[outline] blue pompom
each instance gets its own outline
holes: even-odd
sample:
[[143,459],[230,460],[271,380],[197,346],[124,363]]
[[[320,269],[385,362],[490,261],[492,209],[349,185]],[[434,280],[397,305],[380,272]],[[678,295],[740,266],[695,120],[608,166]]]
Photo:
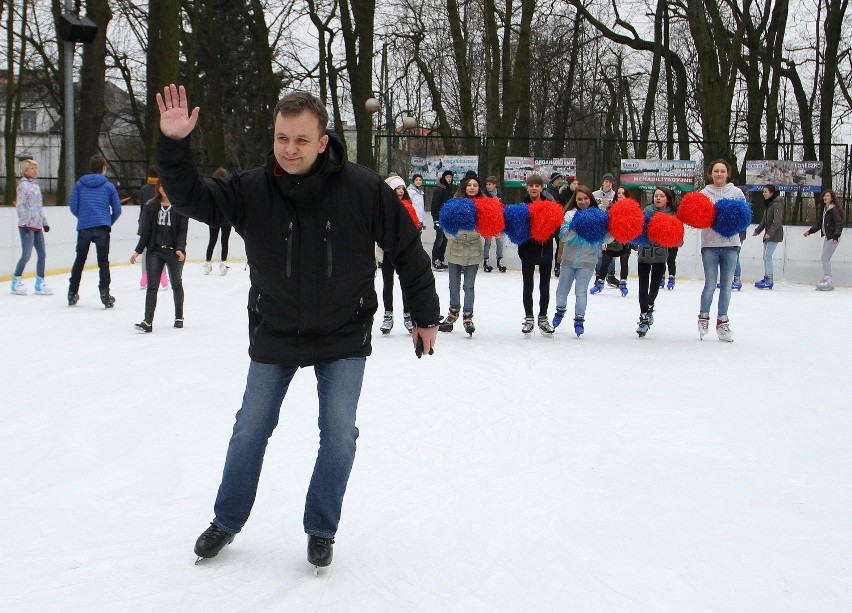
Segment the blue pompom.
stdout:
[[716,214],[715,219],[712,225],[712,229],[725,238],[729,238],[748,228],[751,221],[752,213],[748,204],[744,199],[734,198],[722,198],[715,203]]
[[504,210],[505,226],[505,231],[506,235],[512,243],[519,245],[524,243],[531,239],[530,218],[530,214],[528,205],[524,203],[507,205]]
[[475,230],[476,224],[476,206],[472,199],[464,197],[455,197],[446,201],[442,208],[439,215],[439,220],[441,228],[444,232],[455,237],[460,231],[471,231]]
[[642,233],[635,239],[631,243],[641,247],[647,246],[651,244],[648,235],[648,226],[651,216],[645,215]]
[[577,211],[571,222],[571,229],[575,231],[581,241],[591,244],[599,244],[603,242],[607,234],[607,230],[609,218],[606,212],[599,208],[595,207],[591,207],[586,209]]

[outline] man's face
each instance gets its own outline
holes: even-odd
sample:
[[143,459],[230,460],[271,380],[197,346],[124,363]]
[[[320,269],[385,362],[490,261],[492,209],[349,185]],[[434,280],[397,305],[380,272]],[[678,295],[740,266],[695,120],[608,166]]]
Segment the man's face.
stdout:
[[329,137],[321,132],[316,116],[305,110],[299,115],[286,115],[278,114],[275,120],[274,131],[274,154],[277,161],[284,171],[293,175],[303,175],[307,174],[320,154],[324,152],[328,144]]
[[557,178],[551,182],[553,186],[557,188],[561,187],[563,180],[562,178]]
[[494,193],[497,187],[496,183],[488,182],[486,182],[486,190],[489,192]]

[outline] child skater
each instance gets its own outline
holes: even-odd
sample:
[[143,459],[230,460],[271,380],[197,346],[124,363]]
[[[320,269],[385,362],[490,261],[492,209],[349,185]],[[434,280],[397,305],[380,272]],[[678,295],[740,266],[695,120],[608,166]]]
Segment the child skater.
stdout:
[[[701,296],[698,323],[699,335],[701,339],[709,332],[709,313],[718,279],[719,287],[718,312],[716,326],[717,335],[720,340],[727,342],[733,342],[732,332],[730,328],[728,312],[736,263],[741,245],[739,233],[726,238],[711,228],[701,229],[701,252],[705,278],[704,287]],[[708,172],[708,177],[711,182],[702,191],[714,204],[724,198],[745,199],[743,192],[733,184],[728,182],[731,175],[731,166],[726,160],[718,159],[711,162]]]
[[[640,315],[639,324],[637,330],[638,337],[644,337],[654,321],[654,304],[663,280],[670,250],[652,242],[647,245],[639,247],[638,256],[639,292]],[[669,188],[659,187],[653,191],[653,202],[644,209],[645,216],[652,216],[656,214],[675,214],[674,199],[674,194]]]
[[[383,288],[384,317],[380,329],[383,334],[389,334],[394,326],[393,303],[393,295],[395,267],[388,254],[384,252],[380,267],[382,272]],[[391,175],[385,181],[395,192],[400,201],[406,209],[414,224],[419,229],[421,225],[406,188],[404,180],[398,175]],[[407,302],[403,292],[403,322],[406,329],[409,333],[413,330],[413,324],[407,306]]]
[[[601,262],[597,272],[594,286],[591,288],[590,293],[595,294],[600,293],[604,287],[604,279],[609,273],[611,267],[611,263],[617,258],[620,263],[620,275],[618,287],[623,297],[628,294],[627,283],[630,250],[629,246],[623,244],[608,236],[611,240],[601,244],[602,253]],[[620,199],[629,197],[627,190],[622,185],[616,191],[616,195],[613,204]]]
[[[546,337],[552,337],[554,330],[548,319],[547,311],[549,307],[550,279],[554,257],[553,238],[549,238],[543,243],[531,238],[518,246],[518,254],[522,264],[523,293],[522,298],[525,314],[525,319],[522,328],[522,333],[529,338],[534,326],[533,307],[533,291],[535,267],[539,267],[539,306],[537,323],[541,334]],[[525,201],[534,202],[545,199],[542,195],[544,187],[543,178],[537,174],[531,174],[526,181],[528,195]]]
[[[480,233],[462,230],[455,237],[447,235],[445,258],[448,266],[450,303],[449,313],[439,326],[441,332],[452,332],[454,322],[458,319],[462,307],[460,295],[460,287],[464,276],[464,299],[463,322],[465,331],[472,336],[475,330],[473,314],[475,291],[475,280],[483,253],[483,240]],[[468,176],[460,182],[455,197],[477,198],[484,197],[480,187],[479,179],[475,176]]]
[[[553,319],[553,327],[559,327],[567,310],[567,297],[574,283],[575,302],[574,331],[579,338],[584,332],[584,324],[588,295],[588,287],[595,270],[597,262],[598,247],[581,240],[574,230],[559,230],[559,257],[561,264],[561,272],[556,292],[556,313]],[[591,189],[578,184],[566,206],[565,221],[570,223],[577,211],[598,206]]]
[[823,207],[821,218],[821,223],[816,223],[804,233],[805,238],[819,230],[824,239],[821,258],[824,276],[815,288],[819,291],[830,291],[834,289],[831,267],[831,259],[839,243],[839,239],[843,228],[844,213],[834,191],[827,190],[822,193]]
[[134,265],[142,252],[146,250],[148,278],[145,305],[145,315],[143,321],[134,325],[136,329],[145,333],[152,333],[152,325],[157,302],[158,283],[164,267],[168,268],[174,299],[175,313],[174,328],[183,328],[184,289],[182,283],[182,274],[185,258],[188,227],[188,218],[172,210],[171,204],[159,181],[157,187],[158,196],[147,204],[143,213],[138,244],[129,261]]

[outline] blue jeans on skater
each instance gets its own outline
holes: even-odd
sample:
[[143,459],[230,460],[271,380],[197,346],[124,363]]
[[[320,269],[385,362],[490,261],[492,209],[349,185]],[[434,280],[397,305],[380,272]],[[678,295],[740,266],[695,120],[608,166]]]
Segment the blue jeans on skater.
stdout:
[[[361,390],[366,359],[359,357],[314,364],[319,402],[320,445],[305,503],[304,528],[307,534],[324,537],[333,537],[337,531],[343,499],[355,455],[358,430],[355,424],[357,406]],[[213,523],[221,529],[231,533],[239,532],[247,520],[254,502],[267,442],[278,422],[281,405],[290,383],[298,367],[260,363],[253,360],[250,364],[242,407],[238,412],[229,445],[222,480],[214,506],[215,518]]]
[[43,278],[45,274],[45,247],[44,232],[31,230],[24,228],[19,228],[22,250],[22,254],[16,266],[14,276],[21,276],[30,258],[34,246],[37,254],[37,265],[36,263],[37,276]]
[[702,247],[701,252],[705,278],[705,282],[700,301],[700,313],[709,313],[717,283],[717,281],[719,285],[718,316],[727,316],[731,295],[731,286],[734,276],[734,272],[740,249],[733,247]]
[[556,292],[556,305],[557,309],[567,309],[567,297],[571,290],[572,285],[576,283],[575,290],[575,317],[584,317],[586,310],[588,298],[588,290],[591,279],[595,273],[594,269],[586,268],[575,268],[562,265],[561,272]]
[[460,289],[462,274],[464,278],[464,313],[473,313],[475,292],[474,290],[475,280],[479,265],[477,264],[467,266],[463,266],[456,264],[448,263],[450,310],[457,312],[461,305]]
[[774,253],[780,242],[766,241],[764,243],[763,259],[764,261],[765,275],[769,278],[774,276],[773,260],[772,259]]
[[[496,245],[496,258],[500,261],[503,257],[504,241],[505,235],[501,233],[494,238]],[[483,249],[484,260],[488,260],[490,256],[490,251],[492,239],[493,238],[487,237],[484,240],[484,251]]]

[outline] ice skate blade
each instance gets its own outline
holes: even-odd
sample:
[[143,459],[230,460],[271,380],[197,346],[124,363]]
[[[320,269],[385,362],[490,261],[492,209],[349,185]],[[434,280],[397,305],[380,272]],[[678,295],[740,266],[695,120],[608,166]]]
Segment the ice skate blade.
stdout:
[[553,333],[546,332],[542,331],[540,331],[540,334],[545,338],[553,338]]
[[197,566],[198,565],[206,559],[206,558],[199,556],[198,556],[194,564],[195,565]]

